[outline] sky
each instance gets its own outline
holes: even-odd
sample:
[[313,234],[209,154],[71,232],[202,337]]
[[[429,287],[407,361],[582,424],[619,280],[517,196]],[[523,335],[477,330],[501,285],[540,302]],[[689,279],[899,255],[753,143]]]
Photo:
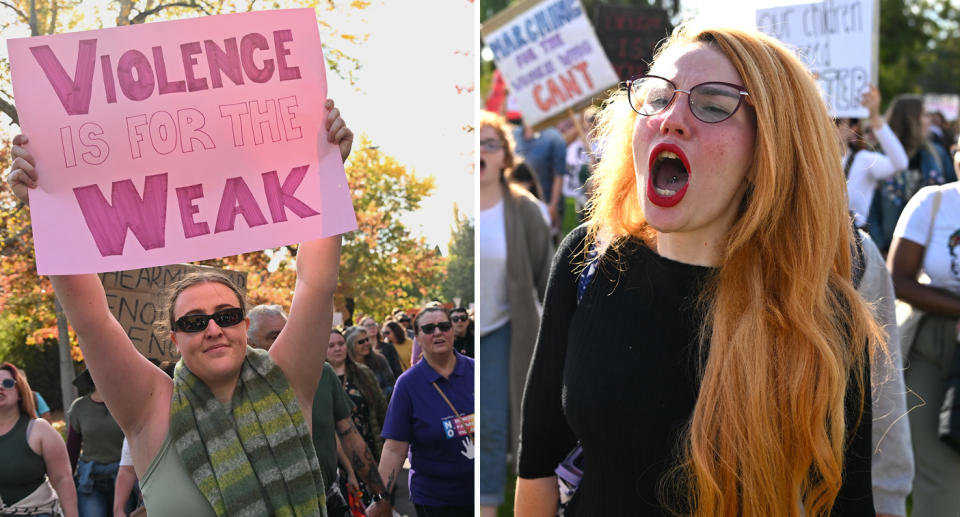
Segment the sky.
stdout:
[[[471,130],[475,113],[474,84],[476,30],[474,18],[475,4],[468,0],[418,0],[415,4],[385,0],[374,0],[364,9],[351,9],[346,1],[335,2],[343,8],[333,11],[317,9],[319,22],[331,24],[337,33],[365,35],[367,40],[354,44],[336,36],[324,46],[336,48],[359,60],[362,66],[353,74],[354,84],[329,71],[327,75],[329,96],[335,100],[347,124],[356,134],[365,133],[380,150],[394,157],[419,177],[434,176],[436,187],[433,195],[422,203],[422,209],[404,216],[404,221],[414,234],[424,236],[429,244],[440,246],[444,254],[451,235],[454,203],[463,213],[474,214],[473,170],[474,134]],[[92,0],[83,3],[89,23],[102,17],[101,26],[115,26],[115,15],[107,0]],[[10,21],[12,11],[0,5],[0,22]],[[5,28],[2,39],[30,35]],[[16,126],[3,126],[0,133],[15,131]],[[0,57],[6,57],[6,44],[0,48]]]
[[358,30],[369,33],[369,40],[349,51],[364,64],[357,76],[358,92],[344,81],[329,73],[330,95],[340,106],[345,121],[357,132],[366,132],[381,150],[409,166],[420,176],[434,176],[437,187],[432,197],[424,201],[422,209],[404,218],[409,227],[420,229],[430,244],[440,245],[444,252],[450,237],[454,202],[465,214],[474,214],[474,133],[463,128],[473,126],[475,109],[474,92],[476,63],[473,47],[477,41],[474,18],[474,3],[464,0],[419,0],[415,2],[389,1],[369,7],[364,20],[355,20]]

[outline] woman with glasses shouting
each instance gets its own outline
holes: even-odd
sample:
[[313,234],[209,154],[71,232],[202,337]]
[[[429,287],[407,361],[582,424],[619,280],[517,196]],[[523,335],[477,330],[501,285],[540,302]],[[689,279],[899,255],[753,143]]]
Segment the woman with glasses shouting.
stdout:
[[482,111],[479,118],[480,153],[480,211],[477,218],[478,273],[481,279],[477,296],[479,309],[476,327],[480,337],[479,354],[484,365],[480,373],[481,432],[480,503],[483,517],[492,517],[505,498],[507,451],[515,450],[519,429],[520,404],[523,386],[532,353],[540,316],[538,307],[545,292],[553,249],[548,223],[542,215],[536,199],[521,187],[508,183],[506,178],[515,166],[514,144],[511,129],[503,118],[491,112]]
[[395,488],[404,460],[409,454],[410,468],[409,482],[410,498],[419,517],[473,517],[474,457],[474,363],[472,359],[455,352],[453,327],[447,311],[439,307],[427,307],[418,314],[414,322],[414,329],[422,351],[422,359],[401,375],[396,384],[387,412],[382,434],[385,440],[378,470],[389,492]]
[[[340,236],[301,243],[297,257],[297,281],[288,321],[268,353],[247,347],[246,301],[237,288],[222,273],[192,273],[169,287],[162,319],[180,356],[173,381],[138,352],[109,309],[102,286],[96,274],[51,276],[56,295],[76,333],[89,370],[108,407],[130,443],[134,466],[139,478],[149,515],[323,515],[325,492],[310,434],[312,402],[327,350],[315,340],[332,322],[332,303],[338,275]],[[35,161],[26,149],[27,138],[16,137],[12,154],[15,158],[8,180],[19,200],[28,202],[27,189],[36,187]],[[337,147],[345,161],[354,139],[331,100],[327,100],[325,127],[318,135]]]
[[764,516],[875,515],[871,495],[871,422],[867,346],[879,343],[878,329],[851,282],[852,229],[847,215],[844,180],[832,122],[811,74],[794,55],[768,36],[730,29],[700,29],[682,26],[659,48],[649,74],[635,79],[608,101],[600,126],[601,157],[588,221],[566,238],[554,259],[539,336],[524,394],[516,510],[519,517],[554,516],[558,505],[558,472],[567,516],[619,515]]

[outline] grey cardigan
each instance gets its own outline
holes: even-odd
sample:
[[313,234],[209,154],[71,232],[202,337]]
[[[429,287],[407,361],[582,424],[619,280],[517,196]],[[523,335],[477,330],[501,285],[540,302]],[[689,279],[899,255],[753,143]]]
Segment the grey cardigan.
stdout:
[[515,453],[519,438],[522,395],[540,323],[540,307],[545,293],[551,262],[554,252],[550,237],[550,231],[533,196],[521,188],[504,184],[503,189],[503,203],[507,257],[506,268],[508,282],[507,295],[511,313],[510,322],[511,327],[509,381],[509,450]]
[[906,393],[903,376],[903,368],[895,310],[895,298],[893,286],[883,258],[874,242],[865,233],[860,232],[863,242],[863,252],[866,265],[864,275],[858,290],[866,301],[873,304],[874,316],[888,336],[888,358],[881,353],[871,361],[871,383],[873,395],[873,406],[872,443],[873,447],[872,468],[873,500],[877,513],[906,516],[906,497],[911,491],[914,474],[914,463],[909,424],[906,414]]

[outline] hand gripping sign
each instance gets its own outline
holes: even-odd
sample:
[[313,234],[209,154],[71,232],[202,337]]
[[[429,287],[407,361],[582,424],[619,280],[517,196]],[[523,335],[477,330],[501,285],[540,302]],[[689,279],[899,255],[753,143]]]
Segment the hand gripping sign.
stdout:
[[14,91],[20,118],[40,175],[39,187],[30,192],[33,232],[39,274],[70,274],[124,270],[212,258],[285,245],[353,230],[356,225],[338,146],[326,142],[324,101],[327,91],[323,58],[314,9],[293,9],[207,17],[8,41]]

